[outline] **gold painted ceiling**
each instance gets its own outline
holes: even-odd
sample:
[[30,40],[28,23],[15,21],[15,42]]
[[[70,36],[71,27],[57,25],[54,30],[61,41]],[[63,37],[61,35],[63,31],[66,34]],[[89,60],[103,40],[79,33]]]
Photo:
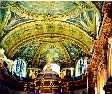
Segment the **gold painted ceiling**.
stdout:
[[99,11],[93,3],[88,1],[89,2],[79,1],[53,1],[49,2],[41,1],[16,1],[18,2],[10,1],[2,1],[1,4],[1,17],[0,21],[1,21],[0,27],[1,47],[5,49],[6,53],[9,58],[14,59],[18,57],[24,58],[29,64],[37,65],[41,67],[42,66],[46,63],[49,57],[51,57],[55,63],[56,62],[63,64],[64,65],[65,65],[72,62],[73,61],[75,62],[79,57],[82,53],[85,54],[89,54],[90,56],[90,51],[92,47],[92,45],[93,35],[95,38],[97,31],[98,33],[98,25],[100,24],[95,24],[101,21],[100,20],[100,15]]

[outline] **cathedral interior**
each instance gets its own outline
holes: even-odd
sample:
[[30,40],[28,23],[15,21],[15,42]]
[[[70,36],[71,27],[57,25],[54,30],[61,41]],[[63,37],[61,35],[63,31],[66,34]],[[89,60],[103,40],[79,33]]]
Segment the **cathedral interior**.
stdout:
[[4,1],[0,1],[0,62],[0,94],[112,94],[112,2],[106,1],[45,1],[15,1],[17,0],[12,1],[8,0],[8,1],[2,0]]

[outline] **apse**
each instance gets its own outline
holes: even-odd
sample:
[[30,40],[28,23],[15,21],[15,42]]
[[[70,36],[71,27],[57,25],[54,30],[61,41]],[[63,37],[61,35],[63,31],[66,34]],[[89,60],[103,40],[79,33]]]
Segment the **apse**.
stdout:
[[[101,17],[106,16],[101,14],[103,3],[99,2],[87,1],[47,1],[35,1],[1,1],[2,8],[0,10],[2,10],[0,16],[1,14],[0,23],[1,21],[0,28],[0,47],[4,49],[5,52],[0,51],[0,53],[4,53],[3,55],[6,55],[7,58],[3,59],[2,55],[0,55],[0,60],[7,63],[9,67],[5,67],[1,65],[4,68],[0,69],[9,70],[8,77],[5,73],[0,75],[0,77],[4,77],[4,81],[8,81],[6,78],[14,78],[19,83],[20,91],[27,92],[34,94],[40,94],[39,91],[43,92],[42,94],[52,94],[54,91],[57,94],[68,94],[68,92],[75,94],[83,94],[87,89],[91,89],[91,87],[94,92],[94,86],[92,81],[98,79],[98,75],[95,79],[95,73],[97,69],[92,68],[98,66],[104,66],[102,64],[97,65],[96,62],[104,61],[103,60],[92,60],[95,55],[105,53],[105,51],[96,50],[96,52],[93,57],[94,49],[102,47],[93,44],[95,44],[97,40],[101,40],[99,35],[103,29],[99,30],[101,26],[103,18]],[[103,41],[103,37],[101,37],[102,41],[97,43],[101,45],[107,41]],[[99,82],[99,86],[103,85],[101,80]],[[99,73],[99,80],[103,78]],[[108,19],[105,23],[112,22]],[[103,34],[104,36],[109,35],[107,34]],[[5,76],[1,76],[1,75],[5,74]],[[61,93],[57,92],[61,90]],[[92,64],[93,61],[96,63]],[[20,80],[24,77],[25,79]],[[95,94],[93,93],[87,93],[90,94]],[[108,24],[105,25],[108,27]],[[2,82],[1,80],[0,78],[0,82]],[[106,27],[105,30],[106,33]],[[97,70],[100,71],[100,69]]]

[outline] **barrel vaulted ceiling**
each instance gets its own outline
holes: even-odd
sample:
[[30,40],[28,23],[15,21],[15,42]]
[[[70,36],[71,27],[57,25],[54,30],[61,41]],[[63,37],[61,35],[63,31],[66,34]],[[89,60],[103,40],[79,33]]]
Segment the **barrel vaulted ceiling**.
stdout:
[[75,60],[79,58],[79,55],[83,53],[90,54],[90,51],[92,47],[92,43],[93,35],[96,35],[98,28],[97,28],[99,24],[97,24],[100,18],[100,14],[99,11],[93,3],[88,1],[89,2],[79,1],[51,1],[47,2],[43,1],[16,1],[18,2],[10,1],[2,1],[1,4],[2,5],[1,10],[1,17],[0,22],[1,20],[0,29],[1,46],[5,49],[7,56],[13,59],[20,57],[24,58],[27,62],[35,65],[36,64],[41,67],[42,66],[47,62],[48,62],[49,57],[52,57],[53,61],[56,62],[60,62],[64,65],[65,64],[71,63],[71,60]]

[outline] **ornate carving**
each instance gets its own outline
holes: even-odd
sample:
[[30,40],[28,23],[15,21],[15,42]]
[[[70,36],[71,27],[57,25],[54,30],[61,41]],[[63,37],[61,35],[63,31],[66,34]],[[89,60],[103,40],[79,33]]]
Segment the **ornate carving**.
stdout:
[[110,1],[111,2],[107,1],[109,2],[104,2],[104,6],[103,7],[102,12],[109,17],[112,18],[112,2]]
[[108,2],[109,3],[106,2],[103,7],[104,18],[102,24],[100,31],[101,29],[101,33],[97,40],[96,40],[93,48],[94,50],[92,58],[92,63],[89,67],[89,68],[93,74],[93,82],[96,83],[97,81],[96,77],[97,79],[97,73],[101,71],[102,69],[106,67],[107,66],[103,64],[105,64],[105,58],[104,54],[105,48],[104,50],[105,46],[109,46],[107,44],[109,35],[110,33],[110,31],[112,27],[112,20],[109,15],[111,14],[109,14],[110,12],[110,8],[112,7],[110,7],[112,3]]

